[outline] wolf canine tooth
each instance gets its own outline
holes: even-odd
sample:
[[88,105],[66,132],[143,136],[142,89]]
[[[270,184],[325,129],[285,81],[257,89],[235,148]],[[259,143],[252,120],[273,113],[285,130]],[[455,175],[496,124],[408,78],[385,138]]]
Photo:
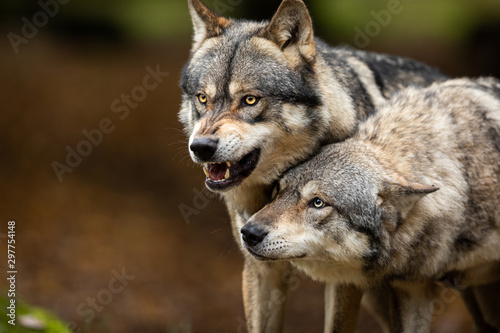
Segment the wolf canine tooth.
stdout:
[[207,178],[210,178],[210,175],[208,169],[205,167],[203,167],[203,170]]
[[227,169],[226,170],[225,175],[225,179],[229,179],[230,177],[230,172],[229,168]]

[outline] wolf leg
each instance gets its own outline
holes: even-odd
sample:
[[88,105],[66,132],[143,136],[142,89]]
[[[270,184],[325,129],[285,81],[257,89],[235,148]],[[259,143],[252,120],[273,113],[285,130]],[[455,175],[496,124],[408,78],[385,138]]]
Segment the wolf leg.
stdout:
[[329,333],[333,331],[334,324],[335,306],[335,290],[336,284],[332,283],[326,283],[325,288],[325,293],[324,297],[325,305],[325,318],[324,333]]
[[258,261],[246,255],[243,273],[243,296],[245,312],[247,322],[248,332],[253,333],[268,333],[281,332],[283,328],[284,314],[286,305],[288,286],[292,269],[288,262],[264,262]]
[[325,333],[354,333],[355,331],[359,315],[361,299],[363,291],[351,285],[341,284],[327,283],[325,287]]
[[500,301],[498,297],[500,290],[500,281],[499,281],[485,285],[470,287],[461,292],[466,305],[474,320],[476,332],[481,333],[497,333],[500,328]]
[[432,285],[425,283],[420,283],[403,282],[399,283],[395,283],[393,291],[391,293],[391,332],[412,333],[429,333],[434,309],[434,299],[435,294]]
[[498,281],[485,285],[477,286],[473,288],[475,296],[478,302],[486,322],[497,329],[500,329],[500,281]]
[[384,333],[389,333],[390,331],[389,325],[390,321],[390,299],[391,289],[388,285],[384,285],[379,288],[370,289],[365,292],[362,301],[362,303],[368,311],[375,319]]
[[477,299],[476,298],[473,287],[470,287],[462,291],[462,296],[466,305],[474,320],[475,328],[475,332],[480,333],[497,333],[497,330],[486,323],[486,322]]

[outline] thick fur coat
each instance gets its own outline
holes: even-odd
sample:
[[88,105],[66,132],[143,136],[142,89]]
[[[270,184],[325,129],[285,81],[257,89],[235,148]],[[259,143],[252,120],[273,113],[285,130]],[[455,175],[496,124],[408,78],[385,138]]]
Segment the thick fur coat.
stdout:
[[[242,229],[242,243],[253,256],[261,260],[287,260],[317,280],[352,286],[366,291],[387,287],[393,290],[390,302],[390,331],[395,332],[429,332],[437,282],[447,281],[464,289],[466,300],[480,326],[499,328],[498,294],[485,295],[485,290],[495,290],[500,280],[500,81],[493,79],[456,79],[423,88],[408,88],[396,94],[373,116],[359,126],[358,132],[349,140],[325,147],[317,156],[286,173],[280,181],[276,196],[272,202],[252,217]],[[474,303],[483,309],[474,314]],[[476,301],[468,299],[471,293],[476,295]]]
[[[446,77],[437,70],[412,60],[343,48],[333,48],[315,38],[310,17],[305,4],[300,0],[284,0],[271,21],[257,22],[228,19],[214,13],[198,0],[187,0],[195,31],[190,57],[184,69],[181,82],[183,99],[179,117],[189,138],[189,150],[193,161],[202,167],[206,176],[206,185],[210,190],[220,193],[226,203],[231,218],[234,235],[239,242],[241,223],[236,217],[240,214],[254,214],[270,200],[273,184],[283,172],[311,157],[325,144],[344,140],[354,133],[359,123],[374,113],[376,107],[401,88],[411,85],[425,86],[437,80],[442,80]],[[288,263],[261,263],[245,252],[243,295],[249,332],[281,332],[285,304],[270,301],[273,294],[279,293],[281,298],[286,297],[290,267]],[[331,314],[327,313],[327,327],[331,326]]]

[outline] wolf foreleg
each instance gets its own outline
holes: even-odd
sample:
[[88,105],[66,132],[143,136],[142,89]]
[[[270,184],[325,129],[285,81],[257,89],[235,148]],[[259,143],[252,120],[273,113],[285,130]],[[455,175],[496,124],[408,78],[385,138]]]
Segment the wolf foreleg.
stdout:
[[499,281],[485,285],[470,287],[461,292],[467,306],[473,317],[476,328],[476,332],[481,333],[496,333],[500,327],[500,300],[498,296],[500,292],[500,281]]
[[434,304],[435,294],[433,286],[429,283],[398,282],[394,284],[394,288],[391,294],[391,324],[390,332],[413,333],[429,333],[434,310]]
[[273,333],[282,331],[286,304],[289,278],[292,268],[288,262],[259,262],[246,254],[243,274],[243,296],[245,312],[247,322],[248,332],[253,333]]
[[327,283],[325,287],[325,333],[354,333],[355,331],[358,319],[362,294],[363,291],[351,285]]

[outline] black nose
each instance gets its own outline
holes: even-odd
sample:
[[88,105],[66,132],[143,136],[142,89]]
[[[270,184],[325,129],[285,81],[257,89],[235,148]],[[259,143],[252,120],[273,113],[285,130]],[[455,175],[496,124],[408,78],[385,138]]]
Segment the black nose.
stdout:
[[265,229],[257,225],[251,223],[247,223],[242,227],[241,232],[244,242],[250,246],[254,246],[260,243],[265,238],[268,233]]
[[211,139],[207,138],[199,138],[201,139],[196,139],[191,143],[190,148],[193,153],[199,158],[204,161],[210,160],[214,155],[217,149],[218,141],[216,140]]

